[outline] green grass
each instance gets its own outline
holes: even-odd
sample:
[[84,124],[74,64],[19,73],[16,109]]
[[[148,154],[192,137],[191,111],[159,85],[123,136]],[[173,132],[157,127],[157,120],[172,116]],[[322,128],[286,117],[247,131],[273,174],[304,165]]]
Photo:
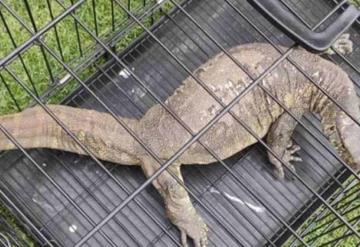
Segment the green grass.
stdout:
[[[30,75],[30,79],[21,63],[20,57],[16,59],[7,67],[12,71],[29,87],[40,95],[53,86],[51,80],[51,73],[55,80],[60,80],[66,73],[61,64],[50,55],[45,52],[51,72],[47,69],[43,53],[38,45],[33,45],[22,54],[22,58]],[[43,37],[44,42],[59,56],[63,57],[65,63],[73,68],[81,62],[80,53],[80,48],[77,41],[77,34],[72,17],[68,16],[56,25],[56,29],[62,49],[62,54],[59,51],[54,28],[50,29]],[[105,40],[111,34],[112,26],[110,0],[97,0],[96,5],[97,23],[100,36]],[[45,1],[29,0],[34,20],[38,29],[42,28],[52,20]],[[32,36],[25,28],[21,26],[17,20],[0,5],[2,11],[16,43],[20,45]],[[19,105],[22,109],[29,104],[31,97],[23,90],[9,73],[2,71],[0,74],[5,80]],[[17,111],[16,106],[10,96],[4,84],[0,78],[0,114]],[[95,25],[93,14],[92,1],[86,1],[77,11],[76,13],[80,20],[93,30],[95,30]],[[11,0],[5,0],[5,3],[10,6],[21,17],[28,27],[32,28],[31,22],[23,1]],[[87,51],[91,53],[94,49],[95,41],[89,34],[78,25],[82,51]],[[0,32],[0,57],[4,57],[10,53],[15,48],[6,32]],[[131,40],[139,35],[143,31],[140,27],[137,27],[123,37],[116,48],[121,49],[128,45]],[[121,23],[126,24],[127,14],[119,6],[115,5],[114,11],[115,21],[118,24],[117,29],[122,28]],[[71,83],[60,93],[56,93],[57,97],[52,100],[56,102],[72,91],[76,83]],[[62,7],[55,1],[50,1],[52,12],[55,17],[64,11]],[[142,8],[143,0],[132,0],[130,8],[136,13],[138,9]],[[94,67],[90,67],[78,74],[81,78],[85,79],[90,73],[94,71]],[[71,1],[67,0],[63,4],[68,7]],[[148,26],[150,17],[145,22]],[[30,82],[33,81],[34,87]],[[4,27],[0,26],[4,31]],[[86,55],[82,58],[85,59]]]
[[359,7],[360,5],[360,0],[350,0],[350,2]]
[[[88,55],[94,51],[96,42],[89,34],[78,25],[79,35],[81,42],[81,48],[84,53],[82,58],[73,17],[67,16],[56,25],[57,37],[54,28],[50,29],[41,39],[69,66],[73,69],[84,61]],[[42,52],[39,45],[33,45],[21,55],[29,75],[26,72],[19,57],[14,60],[6,67],[34,92],[40,95],[55,87],[53,83]],[[0,115],[19,111],[11,96],[12,93],[20,109],[25,109],[31,102],[31,98],[26,92],[7,71],[3,70],[0,73]],[[98,35],[106,42],[113,32],[111,7],[110,0],[96,0],[96,10],[98,30]],[[0,10],[4,17],[16,45],[21,45],[33,35],[25,28],[0,4]],[[41,29],[51,21],[51,16],[46,1],[28,0],[37,30]],[[95,25],[93,12],[92,1],[88,0],[76,10],[77,17],[95,33]],[[0,205],[0,216],[4,217],[14,228],[20,237],[31,246],[35,246],[34,241],[25,232],[9,210]],[[45,102],[58,103],[73,91],[80,84],[73,79],[56,90],[51,97],[45,99]],[[4,58],[14,50],[14,46],[5,27],[4,23],[0,18],[0,58]],[[34,30],[30,18],[23,1],[15,0],[4,0],[4,3],[17,13],[30,29]],[[130,30],[121,37],[116,46],[118,52],[125,48],[136,38],[143,33],[143,29],[139,26],[134,25]],[[45,50],[45,54],[55,80],[61,80],[67,73],[61,64]],[[115,31],[121,30],[128,24],[128,14],[114,3]],[[137,15],[142,14],[144,0],[131,0],[130,10]],[[81,71],[77,71],[77,75],[83,80],[87,78],[96,70],[95,65],[91,65]],[[64,8],[54,0],[51,0],[51,7],[52,13],[55,17],[63,12]],[[161,11],[156,11],[151,18],[146,18],[143,23],[147,27],[151,26],[153,19],[158,19],[161,15]],[[65,9],[71,5],[71,0],[63,1]],[[153,4],[156,0],[146,0],[147,6]],[[172,7],[167,3],[162,9],[168,10]],[[57,36],[60,41],[62,52],[58,49]],[[105,60],[100,58],[95,64],[102,64]],[[120,1],[126,3],[128,1]]]
[[[81,48],[85,52],[84,57],[79,59],[80,55],[75,26],[72,17],[65,17],[56,27],[62,50],[62,55],[59,51],[54,28],[50,29],[41,39],[59,56],[63,56],[63,61],[72,68],[83,61],[94,49],[95,41],[79,26],[79,34],[81,41]],[[34,84],[34,88],[18,57],[9,64],[8,68],[12,71],[34,92],[41,94],[55,86],[51,82],[51,78],[47,69],[44,57],[38,45],[34,45],[21,55]],[[18,111],[4,83],[3,78],[21,109],[25,108],[31,102],[31,98],[6,71],[2,70],[0,74],[0,114]],[[110,0],[96,0],[96,10],[99,34],[106,41],[112,34],[112,25]],[[10,28],[16,44],[20,45],[30,38],[31,34],[0,4],[0,10]],[[46,1],[29,0],[34,19],[38,30],[48,24],[51,18]],[[0,205],[0,215],[10,222],[20,237],[31,246],[35,246],[34,242],[24,231],[11,213],[4,207]],[[6,31],[4,24],[0,19],[0,59],[13,52],[14,47]],[[89,27],[94,30],[92,1],[88,0],[76,11],[76,15]],[[46,99],[47,102],[56,103],[60,101],[70,93],[79,85],[75,80],[71,80],[65,85],[58,88],[52,97]],[[18,0],[4,0],[4,2],[14,10],[31,29],[32,24],[23,2]],[[142,27],[135,26],[125,34],[116,45],[117,51],[121,51],[143,32]],[[58,61],[45,52],[54,77],[58,80],[65,76],[66,72]],[[121,30],[126,23],[127,15],[119,6],[115,5],[115,14],[116,30]],[[332,239],[344,234],[345,228],[340,228],[321,238],[319,243],[325,243]],[[80,78],[85,79],[97,69],[92,65],[81,71],[76,72]],[[65,11],[56,1],[50,1],[54,17]],[[130,9],[135,13],[142,8],[143,0],[131,0]],[[355,246],[358,240],[352,236],[345,240],[342,246]],[[360,210],[350,212],[344,216],[350,220],[360,215]],[[336,220],[333,214],[321,221],[317,225]],[[309,239],[320,234],[320,230],[304,237]],[[70,0],[64,0],[63,4],[68,8],[71,4]],[[143,23],[147,26],[151,25],[151,19],[147,18]],[[352,207],[359,204],[359,200],[354,200]],[[155,18],[161,17],[161,13],[156,12]],[[360,6],[360,0],[351,1]],[[99,59],[96,64],[101,64],[105,60]],[[170,9],[171,5],[166,5],[165,9]],[[304,223],[303,228],[307,227],[308,223]],[[318,212],[326,209],[320,208]]]
[[[308,243],[314,244],[313,239],[316,239],[316,246],[327,245],[328,243],[351,233],[351,232],[337,216],[330,211],[327,207],[323,205],[302,225],[298,231],[299,235]],[[331,204],[334,209],[336,209],[339,214],[351,224],[355,224],[358,217],[360,217],[360,208],[356,208],[360,206],[359,194],[360,184],[355,184],[350,183],[355,181],[354,177],[350,177],[343,185],[348,188],[348,193],[342,193],[338,191],[342,198],[339,202]],[[355,247],[360,245],[360,239],[353,235],[350,235],[343,239],[339,245],[342,247]],[[296,239],[293,235],[283,247],[287,247]],[[360,227],[359,224],[353,228],[360,232]],[[296,246],[302,246],[298,240]],[[322,215],[318,220],[317,215]],[[357,191],[358,192],[353,194],[351,193]],[[342,206],[346,206],[343,209]]]

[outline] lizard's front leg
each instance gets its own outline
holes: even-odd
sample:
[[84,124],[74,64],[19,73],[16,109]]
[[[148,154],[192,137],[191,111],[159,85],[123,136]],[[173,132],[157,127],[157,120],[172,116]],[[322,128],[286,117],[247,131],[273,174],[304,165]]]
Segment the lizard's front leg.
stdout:
[[[183,246],[187,246],[187,237],[192,238],[196,247],[203,247],[207,246],[207,227],[202,218],[198,214],[192,204],[189,196],[183,185],[183,178],[181,174],[179,162],[170,165],[168,169],[158,176],[153,182],[153,184],[165,201],[166,213],[171,222],[178,227],[181,233],[181,241]],[[142,168],[146,176],[149,177],[160,168],[160,165],[152,158],[148,156],[142,159]],[[177,176],[177,179],[173,178]]]
[[[297,145],[293,145],[291,137],[298,122],[287,113],[283,113],[273,125],[272,125],[267,137],[267,145],[271,148],[273,152],[277,154],[287,166],[290,169],[295,173],[295,169],[291,162],[296,161],[302,161],[301,158],[294,155],[301,148]],[[269,160],[275,167],[274,171],[276,178],[283,179],[285,175],[282,163],[268,151]],[[300,118],[302,114],[296,113],[294,114]]]

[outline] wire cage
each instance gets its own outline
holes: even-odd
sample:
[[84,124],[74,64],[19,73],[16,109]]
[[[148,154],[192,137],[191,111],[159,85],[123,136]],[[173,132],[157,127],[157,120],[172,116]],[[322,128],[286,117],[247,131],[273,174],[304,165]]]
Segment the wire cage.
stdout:
[[[56,115],[47,107],[46,103],[57,103],[96,110],[130,118],[141,118],[150,107],[166,100],[194,70],[214,55],[236,45],[256,42],[269,43],[280,52],[277,61],[292,60],[288,57],[298,44],[262,15],[246,0],[181,1],[171,0],[156,1],[140,0],[48,0],[39,2],[29,0],[16,1],[0,0],[0,38],[4,40],[0,47],[0,98],[1,114],[23,110],[38,104],[56,120]],[[292,140],[302,147],[300,154],[303,162],[298,165],[294,179],[277,180],[273,177],[265,146],[260,142],[228,159],[206,167],[188,166],[182,168],[186,187],[196,208],[210,227],[209,246],[358,246],[360,242],[359,176],[340,159],[322,133],[319,118],[309,113],[300,121]],[[120,166],[88,157],[61,151],[43,149],[25,150],[19,145],[18,150],[2,152],[0,158],[0,195],[5,204],[16,214],[41,246],[181,246],[179,232],[165,216],[161,197],[152,186],[139,167]],[[314,30],[321,30],[345,9],[348,1],[317,0],[279,0],[307,26]],[[358,20],[347,30],[354,45],[352,53],[345,56],[333,48],[333,55],[322,55],[342,67],[354,83],[358,94],[360,89],[360,26]],[[308,77],[307,72],[294,65],[299,72]],[[3,134],[7,131],[0,125]],[[59,124],[66,130],[60,119]],[[192,138],[196,141],[197,133]]]

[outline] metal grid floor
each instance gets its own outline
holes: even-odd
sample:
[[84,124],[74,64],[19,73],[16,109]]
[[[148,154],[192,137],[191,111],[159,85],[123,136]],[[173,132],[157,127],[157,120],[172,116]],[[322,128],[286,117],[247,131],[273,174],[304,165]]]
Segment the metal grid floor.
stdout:
[[[260,145],[255,145],[225,161],[246,186],[241,186],[221,165],[195,166],[182,167],[186,186],[211,210],[206,210],[194,202],[200,213],[211,228],[210,246],[261,246],[271,241],[274,245],[281,234],[280,230],[284,224],[277,217],[282,219],[291,225],[295,215],[301,215],[305,206],[313,202],[313,195],[300,182],[291,180],[277,181],[272,176],[271,166],[264,151]],[[1,158],[1,185],[5,191],[11,191],[13,198],[29,217],[41,227],[41,231],[56,244],[63,246],[72,246],[93,228],[87,219],[17,151],[5,153]],[[49,175],[56,181],[90,218],[96,224],[145,181],[145,177],[139,167],[129,167],[106,164],[109,169],[121,183],[122,187],[116,184],[89,158],[58,151],[42,150],[35,150],[30,153]],[[111,220],[87,242],[87,246],[106,246],[112,244],[118,246],[178,246],[178,230],[165,218],[162,200],[154,188],[148,187]],[[152,90],[164,101],[173,92],[188,75],[155,41],[146,36],[121,57]],[[87,81],[91,88],[114,112],[122,116],[139,118],[155,103],[151,99],[123,69],[113,61],[109,61],[107,66],[100,68],[98,73]],[[189,14],[217,40],[226,48],[243,43],[258,42],[265,42],[264,38],[241,17],[227,1],[219,0],[203,1],[189,1],[184,7]],[[153,32],[189,69],[193,70],[220,50],[183,14],[175,12],[154,28]],[[332,184],[341,186],[343,171],[334,157],[311,136],[299,127],[294,136],[294,141],[302,147],[300,154],[304,162],[297,165],[298,174],[310,186],[317,191],[323,191]],[[229,1],[247,17],[276,44],[289,46],[293,45],[293,41],[272,25],[245,1]],[[292,1],[288,1],[312,26],[322,19],[334,6],[331,1]],[[70,105],[100,110],[103,108],[85,91],[79,90],[65,102]],[[360,35],[359,24],[355,24],[349,31],[356,47],[353,54],[346,58],[357,66],[360,62]],[[360,74],[335,55],[333,59],[342,65],[356,83],[360,86]],[[316,117],[309,115],[305,120],[308,127],[314,129],[322,142],[327,142],[319,131],[319,123]],[[261,201],[249,195],[248,190],[252,190]],[[124,90],[130,97],[124,95]]]

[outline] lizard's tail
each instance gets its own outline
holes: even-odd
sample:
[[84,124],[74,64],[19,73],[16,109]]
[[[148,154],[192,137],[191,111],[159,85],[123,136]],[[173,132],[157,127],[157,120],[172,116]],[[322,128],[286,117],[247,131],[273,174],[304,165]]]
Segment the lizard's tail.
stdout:
[[[57,105],[48,105],[49,108],[62,123],[98,158],[102,160],[123,164],[131,165],[140,163],[136,158],[135,141],[128,133],[113,117],[108,114],[90,110]],[[67,151],[83,155],[88,155],[56,122],[53,118],[40,107],[33,107],[22,112],[3,116],[0,116],[0,124],[5,127],[8,131],[25,149],[40,148],[47,148]],[[7,150],[16,149],[16,147],[0,130],[0,150]],[[134,130],[138,127],[138,120],[132,119],[123,119],[130,128]]]

